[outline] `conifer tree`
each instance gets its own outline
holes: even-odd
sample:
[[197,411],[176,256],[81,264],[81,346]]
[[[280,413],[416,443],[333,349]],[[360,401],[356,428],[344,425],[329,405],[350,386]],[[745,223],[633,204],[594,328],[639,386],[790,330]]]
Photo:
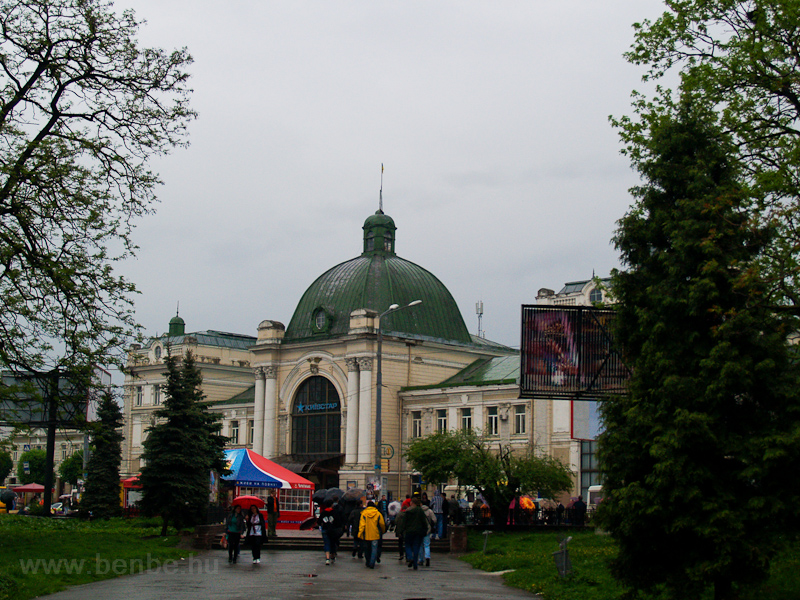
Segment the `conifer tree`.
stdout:
[[797,531],[800,488],[793,474],[800,458],[800,403],[796,392],[797,372],[786,338],[797,325],[767,304],[768,288],[756,263],[771,234],[753,217],[747,191],[740,183],[735,149],[716,125],[714,113],[685,100],[672,112],[651,117],[646,139],[631,156],[645,183],[632,191],[637,201],[620,223],[614,240],[626,270],[613,273],[612,283],[619,310],[616,333],[633,373],[627,396],[608,399],[601,405],[605,431],[600,438],[599,456],[606,494],[598,514],[599,523],[619,542],[619,553],[613,564],[614,573],[634,597],[639,590],[660,592],[669,598],[698,598],[713,585],[716,600],[733,598],[739,586],[763,578],[784,532]]
[[157,423],[148,429],[148,437],[143,443],[141,480],[143,496],[140,503],[145,514],[160,515],[162,519],[162,535],[166,535],[169,522],[179,528],[203,521],[209,502],[209,479],[211,471],[225,472],[224,446],[228,439],[220,434],[222,426],[218,415],[209,412],[201,389],[202,377],[190,351],[186,353],[179,368],[177,357],[168,354],[164,362],[167,369],[164,391],[165,400],[162,408],[155,412]]
[[123,424],[123,416],[121,408],[111,393],[107,392],[101,398],[98,408],[98,420],[91,424],[90,428],[94,449],[90,456],[88,463],[85,490],[81,502],[81,512],[85,514],[91,513],[94,518],[109,518],[121,515],[120,498],[120,471],[122,434],[119,430]]

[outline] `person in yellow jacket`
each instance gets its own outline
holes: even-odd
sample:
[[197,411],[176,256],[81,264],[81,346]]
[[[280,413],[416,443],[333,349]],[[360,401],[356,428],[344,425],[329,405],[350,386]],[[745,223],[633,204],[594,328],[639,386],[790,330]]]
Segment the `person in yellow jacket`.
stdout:
[[382,534],[386,531],[385,521],[381,513],[377,509],[374,501],[369,501],[366,508],[362,511],[359,522],[358,537],[362,540],[367,568],[374,568],[376,562],[380,563],[380,543]]

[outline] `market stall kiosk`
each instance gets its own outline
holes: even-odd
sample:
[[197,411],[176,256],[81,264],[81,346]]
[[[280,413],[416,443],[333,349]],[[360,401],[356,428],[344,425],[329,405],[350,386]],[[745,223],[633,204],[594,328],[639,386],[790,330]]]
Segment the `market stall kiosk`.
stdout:
[[222,482],[234,486],[234,496],[250,495],[258,497],[266,501],[270,490],[275,489],[280,503],[280,517],[277,524],[278,529],[297,530],[302,522],[313,514],[312,495],[314,491],[313,483],[249,449],[225,450],[228,470],[232,473],[221,478]]

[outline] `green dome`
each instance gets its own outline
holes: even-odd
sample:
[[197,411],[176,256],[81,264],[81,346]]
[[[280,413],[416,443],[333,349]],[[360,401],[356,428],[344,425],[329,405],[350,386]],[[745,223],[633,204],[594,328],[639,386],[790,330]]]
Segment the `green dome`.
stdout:
[[169,326],[168,335],[184,335],[185,331],[185,322],[178,314],[169,321]]
[[364,228],[364,251],[361,256],[335,266],[320,276],[304,293],[286,330],[284,342],[335,337],[348,334],[351,312],[358,309],[368,309],[381,313],[394,303],[403,306],[415,300],[423,300],[421,305],[389,314],[383,319],[382,328],[384,332],[410,337],[468,344],[472,341],[457,305],[449,291],[433,274],[419,266],[394,254],[394,221],[381,211],[365,220]]

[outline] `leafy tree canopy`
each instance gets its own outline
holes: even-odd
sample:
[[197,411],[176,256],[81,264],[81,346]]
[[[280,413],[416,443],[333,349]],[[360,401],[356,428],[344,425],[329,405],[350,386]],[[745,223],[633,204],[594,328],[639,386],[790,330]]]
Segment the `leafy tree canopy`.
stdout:
[[631,63],[647,66],[644,81],[659,81],[676,71],[680,74],[680,90],[675,91],[659,86],[652,98],[634,92],[634,111],[640,118],[624,117],[615,121],[634,161],[646,160],[653,150],[647,139],[653,121],[664,115],[674,114],[677,97],[688,96],[718,113],[722,131],[729,135],[732,148],[742,165],[741,182],[760,203],[758,216],[762,224],[773,228],[774,234],[757,259],[764,265],[763,276],[769,283],[769,301],[800,314],[800,265],[798,261],[800,194],[800,79],[797,74],[800,39],[800,4],[795,0],[778,0],[767,2],[752,0],[665,0],[667,9],[659,19],[635,24],[635,42],[626,57]]
[[222,427],[219,415],[209,412],[201,389],[202,377],[191,352],[187,352],[179,366],[177,357],[168,354],[164,362],[167,372],[163,389],[165,398],[162,408],[154,413],[158,423],[148,429],[148,435],[143,444],[141,480],[143,496],[139,504],[146,514],[161,515],[163,524],[162,533],[165,536],[170,521],[178,527],[195,524],[204,518],[209,504],[209,479],[211,470],[227,474],[224,450],[228,438],[219,434]]
[[[44,484],[46,473],[46,454],[45,450],[39,449],[32,449],[21,454],[18,462],[17,473],[18,481],[23,484],[34,483]],[[29,473],[25,473],[25,462],[29,465]],[[51,474],[51,481],[55,482],[55,475]]]
[[13,468],[13,462],[12,455],[7,451],[0,451],[0,484],[2,484],[11,472]]
[[558,493],[572,488],[572,472],[563,464],[548,456],[539,456],[532,450],[525,453],[513,452],[510,446],[479,435],[470,429],[438,432],[412,441],[404,453],[412,468],[420,472],[426,481],[433,483],[446,482],[454,478],[463,486],[474,486],[484,497],[489,504],[496,524],[501,526],[505,524],[509,504],[516,494],[537,493],[543,497],[553,497]]
[[62,461],[58,469],[61,480],[72,485],[76,485],[79,479],[83,479],[83,451],[79,451],[74,453]]
[[185,129],[195,115],[188,105],[187,67],[192,60],[185,49],[172,52],[138,46],[136,37],[140,23],[131,11],[116,14],[107,0],[0,0],[0,225],[0,294],[4,300],[0,318],[0,365],[19,372],[46,373],[57,367],[70,374],[83,366],[106,365],[115,359],[114,350],[136,329],[129,297],[135,286],[112,271],[113,262],[131,255],[135,248],[130,237],[134,219],[151,211],[158,178],[148,167],[148,160],[185,143]]
[[645,182],[632,190],[637,202],[620,222],[614,241],[626,270],[613,273],[612,285],[618,304],[616,336],[632,369],[628,395],[608,398],[601,405],[605,430],[599,439],[599,457],[606,495],[596,517],[620,544],[613,566],[614,573],[630,591],[664,592],[664,598],[697,598],[711,585],[718,600],[735,597],[736,586],[763,579],[783,533],[798,530],[796,505],[800,500],[800,486],[792,474],[800,457],[800,402],[796,394],[798,374],[786,338],[798,326],[794,318],[772,310],[758,259],[775,232],[760,219],[743,181],[736,143],[716,121],[715,112],[687,97],[671,113],[648,119],[647,150],[633,162]]

